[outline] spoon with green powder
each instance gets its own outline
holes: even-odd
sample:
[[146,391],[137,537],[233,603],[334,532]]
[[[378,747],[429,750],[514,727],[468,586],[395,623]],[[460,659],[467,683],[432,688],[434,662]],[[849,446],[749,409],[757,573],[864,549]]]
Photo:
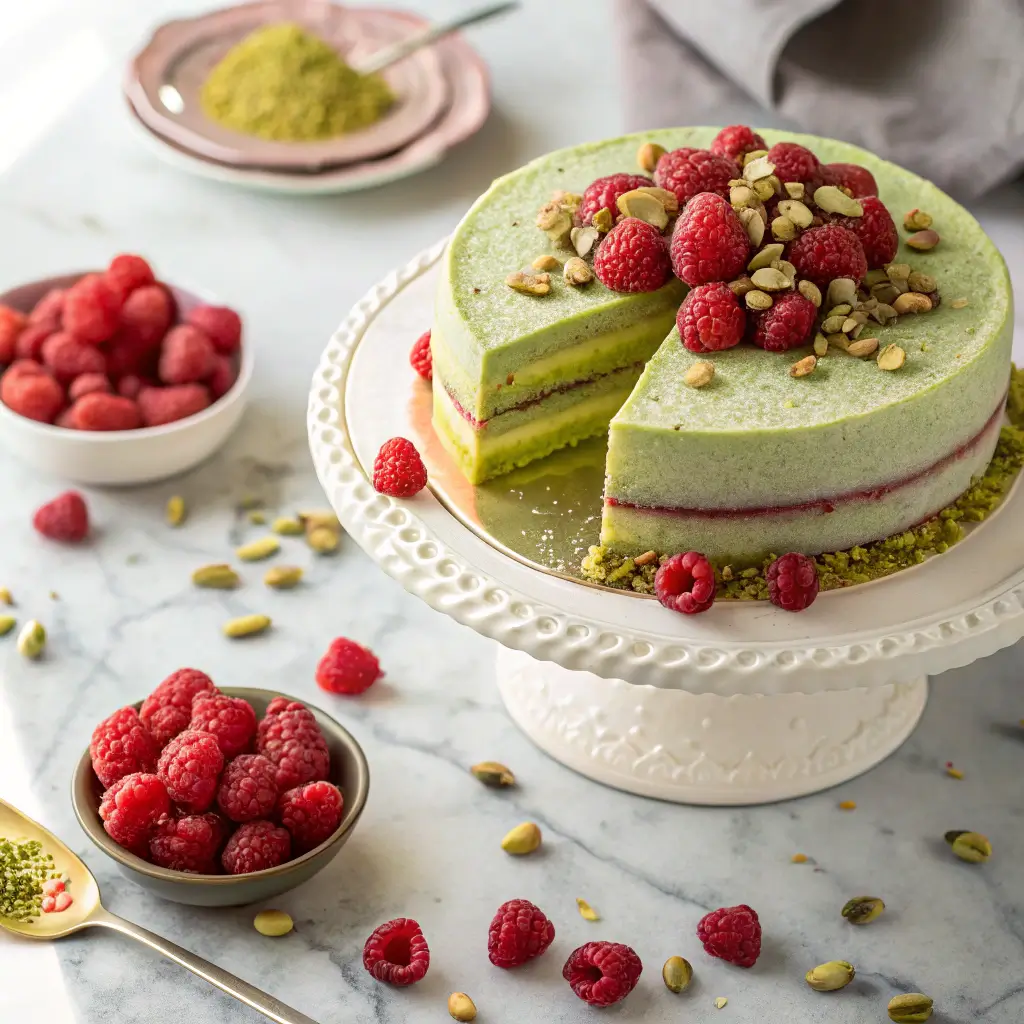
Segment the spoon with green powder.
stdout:
[[[133,923],[108,912],[102,905],[96,880],[82,860],[50,832],[0,798],[0,928],[21,937],[39,940],[56,940],[94,927],[112,930],[135,940],[166,957],[279,1024],[318,1024],[313,1019],[191,952]],[[46,912],[46,883],[58,880],[64,900],[55,907],[60,912]]]

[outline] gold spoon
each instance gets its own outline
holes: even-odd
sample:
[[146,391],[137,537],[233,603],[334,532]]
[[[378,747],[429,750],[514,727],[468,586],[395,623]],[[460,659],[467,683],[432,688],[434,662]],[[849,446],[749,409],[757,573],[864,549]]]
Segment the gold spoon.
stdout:
[[67,890],[73,897],[73,904],[63,912],[38,915],[31,923],[0,917],[0,928],[23,937],[38,940],[54,940],[91,928],[106,928],[123,934],[154,950],[279,1024],[318,1024],[313,1019],[193,953],[129,921],[111,914],[101,904],[99,889],[95,879],[83,861],[51,833],[0,798],[0,836],[12,840],[37,840],[54,861],[54,871],[71,880]]

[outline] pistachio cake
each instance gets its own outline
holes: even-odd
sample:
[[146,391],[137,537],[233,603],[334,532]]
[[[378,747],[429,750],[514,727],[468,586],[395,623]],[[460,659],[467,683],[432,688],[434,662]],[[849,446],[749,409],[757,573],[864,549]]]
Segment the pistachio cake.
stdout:
[[700,551],[714,562],[757,560],[769,552],[821,553],[870,542],[912,527],[954,501],[988,465],[998,439],[1010,372],[1012,305],[1006,264],[972,216],[929,182],[851,145],[809,136],[745,130],[749,143],[712,128],[683,128],[615,139],[551,153],[496,181],[465,216],[447,249],[431,337],[435,429],[469,480],[479,483],[607,429],[609,438],[601,543],[622,555]]

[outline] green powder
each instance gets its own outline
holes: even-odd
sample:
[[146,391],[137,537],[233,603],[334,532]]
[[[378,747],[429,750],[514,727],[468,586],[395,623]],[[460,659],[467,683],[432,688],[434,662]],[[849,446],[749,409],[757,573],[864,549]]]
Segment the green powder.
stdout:
[[[816,559],[821,590],[838,589],[884,577],[924,561],[931,555],[943,553],[965,535],[961,523],[982,521],[996,509],[1009,490],[1024,464],[1024,372],[1013,366],[1007,408],[1011,425],[1003,427],[992,459],[988,467],[954,503],[944,509],[935,517],[912,529],[862,547],[819,555]],[[581,568],[584,578],[609,586],[652,595],[659,561],[638,568],[633,561],[599,546],[593,546],[583,560]],[[744,600],[768,600],[765,572],[776,556],[771,554],[761,565],[742,567],[716,565],[717,597]]]
[[43,853],[41,844],[34,840],[13,841],[0,836],[0,917],[29,923],[41,912],[42,886],[48,879],[59,877],[59,873],[55,872],[52,856]]
[[203,86],[201,99],[203,110],[211,119],[232,130],[274,141],[305,142],[327,139],[362,129],[380,120],[396,99],[381,75],[362,75],[347,65],[332,47],[296,24],[284,23],[257,30],[232,48],[216,66]]

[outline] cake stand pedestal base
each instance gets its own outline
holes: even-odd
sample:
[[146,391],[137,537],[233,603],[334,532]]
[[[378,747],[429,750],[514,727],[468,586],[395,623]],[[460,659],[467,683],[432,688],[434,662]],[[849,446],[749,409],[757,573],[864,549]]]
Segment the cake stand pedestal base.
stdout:
[[897,749],[916,727],[927,701],[927,680],[809,693],[726,697],[627,683],[537,660],[527,654],[500,646],[497,661],[498,686],[509,714],[530,739],[557,761],[594,780],[622,790],[679,803],[729,805],[768,803],[822,791],[867,771]]

